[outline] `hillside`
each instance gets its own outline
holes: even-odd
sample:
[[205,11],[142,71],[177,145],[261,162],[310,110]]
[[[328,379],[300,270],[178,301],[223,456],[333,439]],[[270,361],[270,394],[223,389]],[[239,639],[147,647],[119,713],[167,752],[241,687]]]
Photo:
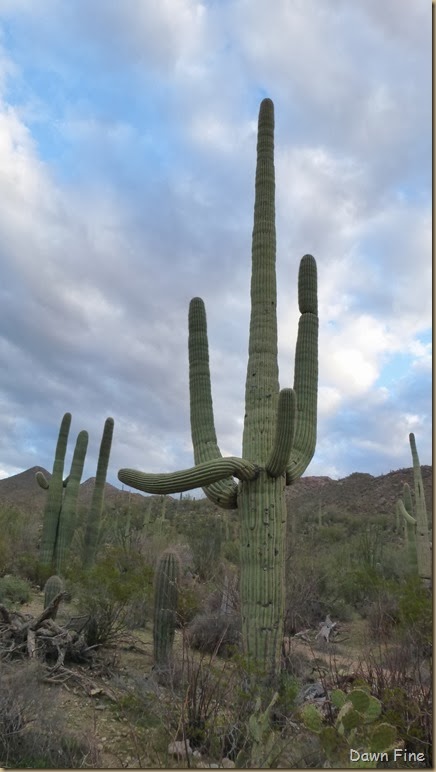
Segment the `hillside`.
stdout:
[[[288,506],[302,512],[317,512],[321,501],[323,514],[334,514],[335,511],[359,515],[366,515],[370,513],[387,514],[394,512],[397,498],[401,495],[403,483],[407,481],[413,490],[413,468],[404,468],[377,477],[364,473],[354,473],[340,480],[336,480],[323,476],[309,476],[301,478],[295,485],[286,489]],[[0,480],[0,506],[13,506],[26,513],[42,514],[46,499],[46,493],[35,482],[35,472],[42,471],[49,480],[51,474],[41,467],[35,466],[19,474]],[[105,502],[108,507],[121,505],[129,500],[143,505],[144,497],[140,494],[119,489],[107,482],[105,492]],[[421,466],[428,512],[432,505],[432,466]],[[80,485],[79,506],[89,506],[91,499],[95,478],[89,478]],[[196,500],[196,508],[210,508],[209,502]]]

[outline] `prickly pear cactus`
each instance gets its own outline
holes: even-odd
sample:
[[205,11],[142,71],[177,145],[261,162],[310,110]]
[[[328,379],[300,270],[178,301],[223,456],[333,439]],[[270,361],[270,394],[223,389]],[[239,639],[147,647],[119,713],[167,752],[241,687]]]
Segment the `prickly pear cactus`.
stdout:
[[300,713],[306,728],[318,735],[322,747],[331,766],[335,766],[377,768],[377,759],[352,761],[350,755],[350,749],[363,752],[365,756],[387,752],[398,746],[397,728],[387,723],[378,721],[382,711],[382,703],[363,688],[356,688],[347,694],[339,689],[333,690],[330,695],[331,705],[338,710],[334,725],[328,725],[325,718],[314,704],[305,705]]

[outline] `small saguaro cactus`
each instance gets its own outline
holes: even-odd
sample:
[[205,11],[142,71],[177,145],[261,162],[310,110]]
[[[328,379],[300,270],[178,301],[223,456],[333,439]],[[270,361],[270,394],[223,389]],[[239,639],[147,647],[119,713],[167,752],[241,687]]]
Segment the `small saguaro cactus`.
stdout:
[[166,474],[146,474],[130,469],[120,469],[118,476],[121,482],[149,493],[177,493],[201,487],[212,502],[225,509],[238,509],[241,521],[240,538],[240,587],[243,642],[246,655],[266,677],[278,674],[283,636],[286,521],[285,487],[294,483],[304,472],[314,453],[316,440],[318,361],[317,270],[314,258],[307,254],[301,260],[298,279],[298,297],[300,316],[295,356],[294,388],[280,389],[278,380],[274,145],[274,108],[271,99],[263,99],[259,113],[253,235],[252,241],[251,312],[246,383],[242,457],[222,457],[216,438],[211,390],[206,315],[203,300],[194,297],[189,308],[189,371],[191,427],[195,466],[182,471]]
[[159,668],[165,669],[169,666],[175,632],[178,601],[178,587],[180,576],[180,559],[175,551],[169,549],[162,553],[158,562],[155,578],[154,611],[153,637],[154,649],[154,661]]
[[56,448],[52,475],[49,482],[42,472],[36,472],[37,483],[45,490],[49,490],[44,514],[42,536],[40,552],[40,563],[43,568],[55,568],[57,574],[62,574],[66,556],[72,539],[76,523],[77,501],[88,443],[88,434],[85,430],[80,432],[77,438],[71,466],[70,474],[63,481],[63,475],[66,451],[71,421],[71,413],[66,413],[62,420]]

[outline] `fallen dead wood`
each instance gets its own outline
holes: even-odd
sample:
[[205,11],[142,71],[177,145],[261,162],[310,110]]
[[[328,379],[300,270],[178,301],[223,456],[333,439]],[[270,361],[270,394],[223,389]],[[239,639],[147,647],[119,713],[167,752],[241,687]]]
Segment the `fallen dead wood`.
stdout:
[[24,615],[18,612],[8,610],[4,606],[0,606],[0,659],[25,658],[37,658],[48,663],[55,661],[53,669],[59,669],[65,661],[78,662],[90,662],[95,652],[95,647],[86,645],[83,627],[80,633],[68,626],[63,626],[55,622],[52,617],[65,596],[63,591],[57,595],[43,612],[35,618],[31,615]]

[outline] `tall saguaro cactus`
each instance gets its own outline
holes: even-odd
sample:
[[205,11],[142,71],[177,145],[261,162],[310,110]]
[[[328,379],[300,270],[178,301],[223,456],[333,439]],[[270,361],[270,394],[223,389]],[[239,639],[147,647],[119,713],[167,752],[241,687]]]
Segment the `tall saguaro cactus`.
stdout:
[[104,492],[114,427],[114,419],[110,417],[106,419],[101,442],[94,488],[86,525],[84,544],[84,568],[89,568],[94,561],[97,548],[100,527],[104,501]]
[[36,472],[36,479],[41,488],[48,490],[47,502],[44,514],[40,558],[41,565],[46,568],[56,568],[56,573],[61,574],[67,552],[71,542],[75,527],[77,500],[88,443],[88,434],[85,430],[80,432],[77,438],[71,466],[70,474],[63,481],[63,475],[66,451],[71,421],[71,413],[66,413],[63,417],[59,433],[51,479],[47,480],[42,472]]
[[279,668],[283,630],[286,521],[285,487],[295,482],[305,471],[314,453],[316,440],[318,361],[317,274],[315,259],[310,255],[304,256],[300,264],[298,283],[300,317],[295,357],[294,388],[279,389],[277,351],[275,197],[274,147],[274,109],[271,99],[264,99],[259,113],[252,258],[251,311],[242,457],[223,458],[217,443],[213,412],[205,309],[201,298],[191,300],[189,315],[189,348],[191,427],[195,466],[184,471],[160,475],[146,474],[129,469],[120,469],[118,476],[121,482],[149,493],[175,493],[202,486],[209,499],[223,508],[238,508],[241,519],[241,608],[244,651],[265,674],[275,674]]

